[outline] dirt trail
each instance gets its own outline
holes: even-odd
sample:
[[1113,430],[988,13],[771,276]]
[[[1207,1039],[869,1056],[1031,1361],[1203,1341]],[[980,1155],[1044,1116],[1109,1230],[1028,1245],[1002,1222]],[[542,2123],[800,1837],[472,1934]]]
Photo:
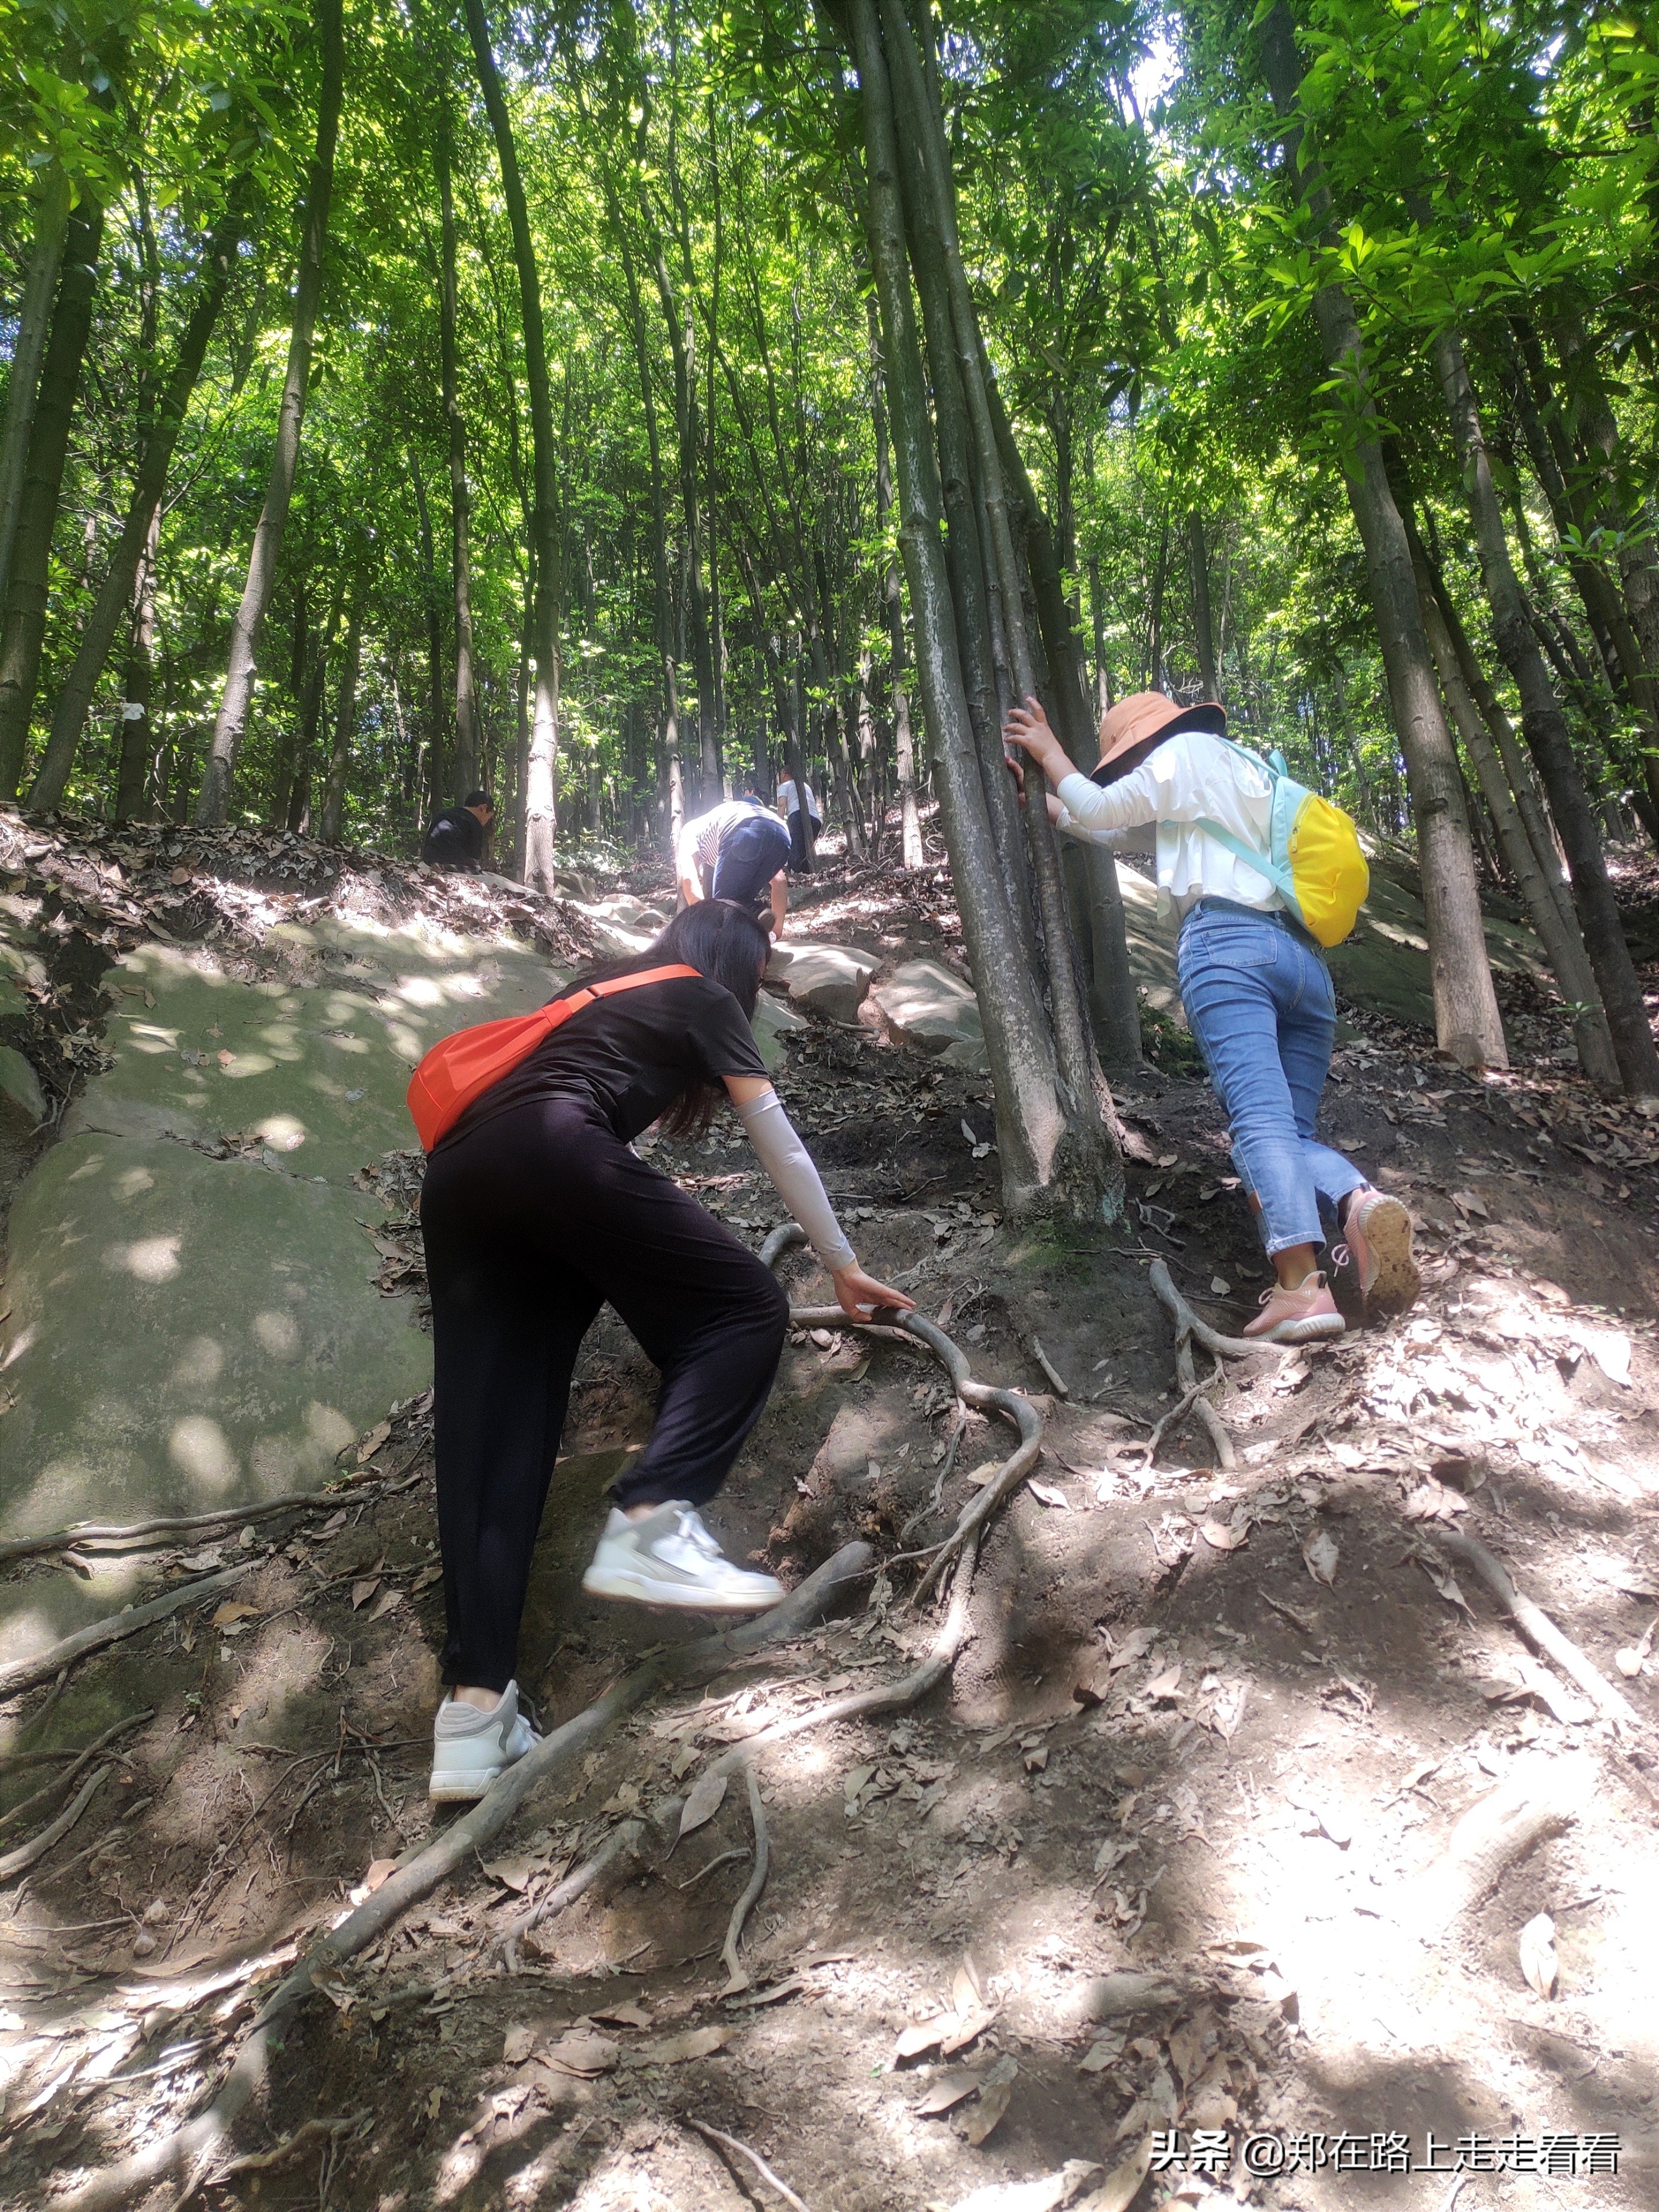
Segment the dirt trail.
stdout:
[[[1044,1459],[988,1533],[951,1685],[911,1713],[804,1733],[757,1759],[771,1864],[740,1953],[750,1986],[726,1999],[720,1951],[754,1844],[742,1780],[679,1841],[677,1812],[713,1764],[778,1717],[906,1672],[936,1632],[900,1567],[820,1631],[648,1705],[526,1808],[507,1838],[332,1978],[273,2055],[264,2098],[199,2179],[209,2204],[668,2208],[783,2203],[732,2137],[817,2212],[1081,2203],[1157,2130],[1162,2165],[1134,2201],[1443,2208],[1462,2163],[1460,2212],[1659,2200],[1656,1664],[1644,1635],[1659,1612],[1659,1127],[1601,1103],[1551,1060],[1477,1082],[1435,1060],[1421,1036],[1351,1008],[1327,1127],[1422,1219],[1431,1285],[1411,1316],[1324,1348],[1230,1366],[1215,1397],[1239,1464],[1220,1474],[1195,1421],[1173,1427],[1151,1468],[1140,1441],[1174,1401],[1171,1327],[1146,1276],[1153,1255],[1218,1329],[1237,1330],[1265,1279],[1208,1091],[1170,1059],[1120,1092],[1132,1166],[1127,1218],[1096,1238],[1013,1231],[1000,1220],[985,1080],[893,1049],[870,1028],[811,1022],[780,1081],[874,1268],[902,1280],[988,1380],[1026,1392],[1045,1416]],[[287,1963],[435,1823],[423,1794],[439,1620],[427,1403],[399,1408],[326,1503],[146,1551],[141,1600],[194,1574],[243,1565],[237,1583],[8,1705],[0,1856],[23,1844],[104,1770],[82,1816],[0,1898],[3,2203],[42,2204],[204,2106]],[[937,1541],[1006,1443],[915,1346],[816,1328],[791,1340],[774,1404],[711,1517],[729,1546],[799,1578],[854,1536],[888,1553]],[[605,1481],[648,1425],[649,1371],[619,1331],[600,1326],[586,1357],[532,1584],[522,1680],[550,1724],[575,1714],[651,1645],[694,1632],[583,1601],[577,1585]],[[799,931],[894,959],[952,945],[948,893],[874,875],[832,881]],[[1522,1640],[1443,1538],[1485,1545],[1636,1711],[1620,1729]],[[1534,1808],[1531,1847],[1449,1914],[1417,1881],[1479,1806]],[[757,1244],[776,1202],[720,1131],[668,1164]],[[503,1926],[632,1822],[632,1849],[502,1963]],[[25,1803],[65,1763],[27,1763],[146,1713],[53,1796]],[[822,1302],[823,1279],[798,1255],[783,1270],[797,1303]],[[76,1571],[63,1554],[13,1564],[16,1583]],[[1540,1005],[1531,1036],[1550,1054],[1563,1025]],[[233,2160],[286,2146],[276,2162],[216,2179]]]

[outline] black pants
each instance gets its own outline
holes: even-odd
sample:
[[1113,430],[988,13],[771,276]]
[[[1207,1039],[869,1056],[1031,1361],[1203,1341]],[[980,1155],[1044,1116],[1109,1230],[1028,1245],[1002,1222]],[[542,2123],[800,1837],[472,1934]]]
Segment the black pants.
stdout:
[[[801,811],[798,808],[788,815],[788,824],[792,852],[791,865],[797,872],[809,870],[805,829]],[[813,815],[811,819],[814,838],[822,832],[823,823],[819,817]]]
[[552,1097],[509,1110],[440,1149],[428,1164],[421,1210],[434,1325],[436,1476],[448,1633],[441,1663],[445,1680],[500,1691],[513,1677],[531,1559],[560,1438],[574,1363],[585,1333],[607,1299],[662,1374],[656,1419],[646,1450],[611,1492],[619,1506],[682,1499],[699,1506],[716,1493],[769,1396],[787,1328],[787,1298],[759,1260],[669,1179],[636,1158],[586,1101]]

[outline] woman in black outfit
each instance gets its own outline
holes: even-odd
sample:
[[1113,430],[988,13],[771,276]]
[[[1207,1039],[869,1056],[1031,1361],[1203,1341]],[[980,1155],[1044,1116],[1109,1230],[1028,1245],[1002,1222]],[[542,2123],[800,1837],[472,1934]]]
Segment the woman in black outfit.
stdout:
[[662,1374],[656,1420],[646,1449],[612,1488],[613,1510],[583,1586],[594,1595],[690,1609],[752,1613],[781,1599],[779,1583],[727,1562],[700,1519],[768,1401],[787,1328],[787,1300],[769,1271],[726,1227],[632,1149],[632,1139],[653,1121],[674,1136],[700,1133],[729,1095],[780,1194],[808,1234],[849,1317],[914,1302],[864,1274],[768,1079],[750,1024],[770,941],[757,918],[731,902],[710,899],[681,911],[647,952],[581,979],[587,982],[679,963],[697,971],[607,995],[584,1007],[466,1110],[431,1154],[420,1207],[434,1328],[436,1473],[448,1634],[441,1667],[453,1692],[437,1712],[431,1795],[473,1799],[536,1739],[518,1710],[515,1652],[531,1560],[580,1342],[603,1303],[611,1303]]

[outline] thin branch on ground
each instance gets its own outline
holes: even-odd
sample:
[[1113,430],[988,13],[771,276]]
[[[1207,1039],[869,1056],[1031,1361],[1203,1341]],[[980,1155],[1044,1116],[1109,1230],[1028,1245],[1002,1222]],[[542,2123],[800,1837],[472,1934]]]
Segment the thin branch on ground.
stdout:
[[721,1957],[727,1969],[728,1980],[719,1994],[723,1997],[738,1994],[750,1986],[750,1978],[738,1962],[738,1946],[747,1918],[763,1890],[769,1870],[769,1836],[757,1778],[751,1760],[743,1764],[754,1838],[754,1865],[750,1879],[732,1910]]
[[497,1936],[491,1948],[501,1956],[507,1974],[518,1973],[517,1944],[533,1929],[579,1899],[610,1868],[623,1860],[636,1856],[645,1836],[645,1823],[637,1820],[625,1820],[611,1830],[588,1860],[551,1887],[536,1903],[516,1915]]
[[39,1536],[0,1541],[0,1566],[19,1559],[61,1552],[77,1544],[133,1545],[149,1536],[193,1533],[217,1527],[251,1523],[291,1511],[334,1510],[345,1503],[366,1502],[378,1494],[380,1478],[374,1477],[349,1490],[343,1485],[331,1490],[289,1493],[255,1503],[225,1507],[192,1516],[149,1519],[130,1524],[82,1522]]
[[0,1832],[20,1821],[27,1813],[68,1785],[88,1763],[112,1740],[154,1717],[154,1707],[115,1723],[78,1753],[72,1754],[72,1765],[0,1817]]
[[1581,1810],[1594,1785],[1590,1763],[1581,1758],[1562,1762],[1528,1760],[1501,1787],[1477,1801],[1459,1820],[1441,1856],[1405,1887],[1395,1916],[1406,1928],[1427,1942],[1443,1936],[1459,1917],[1492,1890],[1507,1869],[1545,1838],[1567,1826]]
[[1151,1287],[1174,1318],[1178,1334],[1184,1328],[1196,1342],[1218,1358],[1258,1357],[1267,1352],[1283,1352],[1286,1347],[1274,1344],[1223,1335],[1200,1319],[1176,1287],[1166,1261],[1161,1256],[1153,1259],[1147,1273]]
[[256,1562],[248,1560],[179,1586],[147,1603],[88,1625],[33,1657],[0,1670],[0,1702],[36,1686],[92,1652],[124,1639],[189,1607],[201,1598],[229,1586],[248,1572]]
[[1519,1592],[1502,1564],[1476,1539],[1455,1531],[1439,1532],[1437,1540],[1447,1552],[1476,1574],[1517,1625],[1524,1637],[1543,1656],[1550,1659],[1582,1687],[1604,1717],[1620,1727],[1640,1728],[1642,1719],[1626,1698],[1601,1674],[1590,1660],[1551,1621],[1536,1603]]
[[180,2212],[207,2187],[217,2187],[240,2176],[267,2172],[288,2160],[308,2144],[320,2140],[326,2145],[361,2126],[368,2114],[361,2112],[349,2117],[329,2120],[312,2118],[268,2151],[241,2155],[210,2174],[205,2172],[194,2181],[175,2199],[170,2212]]
[[810,2212],[810,2209],[796,2193],[780,2179],[760,2154],[739,2140],[699,2120],[685,2116],[684,2123],[707,2139],[745,2159],[770,2186],[775,2189],[794,2212]]

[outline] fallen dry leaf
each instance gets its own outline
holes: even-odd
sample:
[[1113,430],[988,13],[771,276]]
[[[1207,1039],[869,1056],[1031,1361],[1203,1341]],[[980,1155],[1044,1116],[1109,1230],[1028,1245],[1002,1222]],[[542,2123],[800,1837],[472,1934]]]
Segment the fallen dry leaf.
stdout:
[[364,1887],[368,1894],[373,1894],[383,1884],[396,1869],[398,1862],[392,1858],[379,1858],[371,1862],[365,1876]]
[[1521,1931],[1518,1946],[1519,1960],[1524,1978],[1539,1996],[1547,2000],[1553,1995],[1558,1972],[1558,1960],[1553,1942],[1555,1929],[1553,1921],[1547,1912],[1540,1912],[1525,1924]]
[[728,1778],[709,1769],[698,1778],[684,1803],[677,1839],[682,1838],[706,1823],[719,1809],[727,1793]]
[[238,1601],[227,1601],[222,1603],[211,1615],[211,1626],[222,1627],[230,1623],[258,1618],[258,1607]]
[[730,2044],[735,2032],[732,2027],[714,2027],[695,2029],[641,2046],[625,2055],[625,2063],[635,2064],[673,2064],[709,2055]]
[[594,2011],[591,2017],[599,2022],[641,2028],[648,2027],[652,2023],[650,2014],[638,2003],[632,2000],[626,2000],[616,2005]]
[[1249,1540],[1249,1525],[1235,1526],[1206,1520],[1200,1525],[1200,1534],[1211,1547],[1222,1551],[1231,1551],[1241,1547]]
[[507,2028],[504,2037],[502,2054],[503,2063],[509,2065],[521,2064],[530,2055],[534,2047],[535,2032],[531,2027],[514,2024]]
[[1139,2148],[1109,2174],[1105,2181],[1075,2206],[1074,2212],[1127,2212],[1151,2168],[1152,2139],[1149,2134]]
[[580,2078],[592,2078],[613,2068],[620,2054],[620,2046],[612,2039],[586,2029],[574,2028],[568,2031],[544,2056],[544,2062],[562,2073]]
[[1659,1616],[1656,1616],[1636,1646],[1621,1650],[1615,1654],[1615,1662],[1622,1674],[1628,1678],[1633,1678],[1639,1674],[1643,1666],[1652,1649],[1656,1629],[1659,1629]]
[[1042,1482],[1033,1478],[1028,1478],[1026,1487],[1039,1502],[1048,1507],[1070,1510],[1070,1501],[1064,1491],[1055,1486]]
[[1302,1551],[1304,1563],[1310,1576],[1316,1582],[1328,1587],[1333,1586],[1340,1557],[1338,1545],[1324,1528],[1316,1527],[1304,1541]]
[[361,1440],[356,1448],[356,1461],[359,1465],[365,1463],[389,1439],[391,1433],[390,1420],[382,1420]]
[[482,1869],[485,1875],[515,1893],[521,1893],[527,1887],[538,1863],[525,1856],[502,1857],[482,1863]]
[[917,2117],[933,2117],[949,2111],[980,2087],[986,2075],[981,2068],[957,2067],[945,2069],[933,2078],[923,2098],[913,2109]]
[[379,1589],[380,1578],[375,1576],[354,1582],[350,1592],[350,1601],[354,1610],[361,1609]]
[[988,2073],[981,2086],[979,2102],[969,2116],[965,2133],[969,2145],[976,2148],[990,2136],[1006,2112],[1018,2069],[1017,2060],[1008,2054],[999,2058]]
[[366,1620],[371,1622],[380,1620],[404,1603],[404,1593],[400,1589],[392,1586],[383,1589],[373,1607],[365,1616]]

